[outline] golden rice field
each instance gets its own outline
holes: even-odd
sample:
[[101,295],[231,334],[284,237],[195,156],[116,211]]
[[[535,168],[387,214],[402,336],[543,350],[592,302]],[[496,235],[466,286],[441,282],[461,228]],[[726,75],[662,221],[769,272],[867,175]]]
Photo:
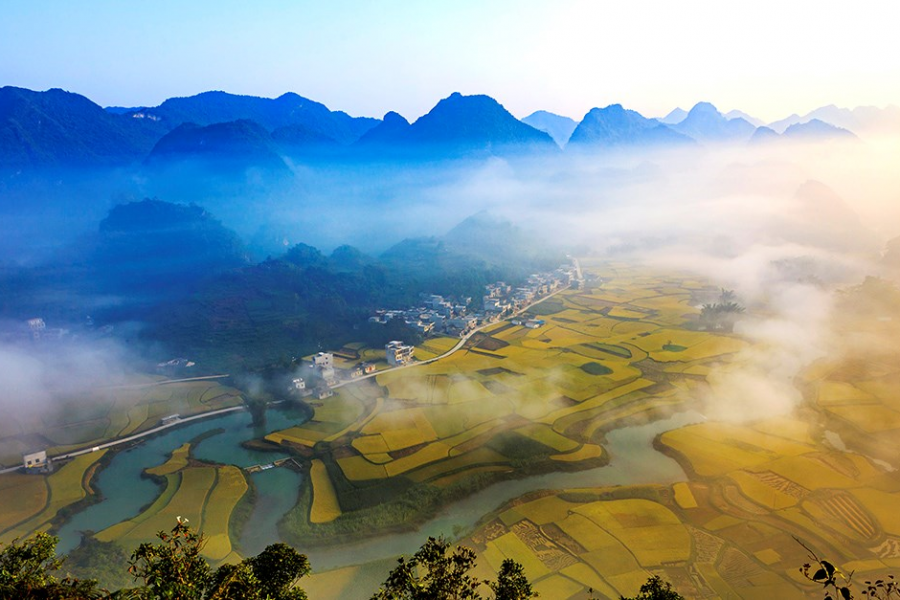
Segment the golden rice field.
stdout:
[[[342,496],[375,481],[399,478],[441,486],[464,481],[467,476],[510,476],[509,465],[525,460],[533,467],[547,470],[598,466],[606,460],[600,433],[657,408],[673,409],[689,400],[709,372],[749,345],[737,336],[698,331],[694,325],[699,311],[692,303],[693,293],[715,289],[687,275],[660,274],[647,269],[616,265],[590,268],[604,280],[582,290],[565,290],[552,299],[559,312],[540,311],[545,325],[534,330],[500,321],[471,338],[461,350],[432,364],[378,374],[376,387],[366,381],[343,386],[330,398],[313,402],[314,416],[310,422],[268,435],[267,440],[312,455],[329,448],[345,482],[331,481],[340,506]],[[426,360],[445,351],[459,340],[438,337],[422,343],[416,357]],[[327,478],[330,472],[319,468],[317,477]]]
[[103,450],[80,456],[59,467],[48,475],[30,475],[8,474],[0,476],[0,480],[6,487],[0,489],[0,496],[9,498],[11,510],[7,511],[7,504],[2,504],[3,531],[0,537],[0,542],[7,542],[17,537],[21,537],[39,530],[46,530],[61,510],[85,498],[88,492],[89,482],[85,478],[90,468],[108,451]]
[[[820,597],[822,592],[800,578],[797,568],[810,559],[794,536],[848,571],[855,571],[854,580],[875,579],[900,568],[900,474],[879,461],[897,464],[900,448],[900,354],[888,354],[897,340],[875,343],[871,326],[863,327],[872,353],[862,356],[863,344],[848,344],[856,354],[829,356],[814,363],[797,378],[803,401],[799,412],[748,423],[706,422],[663,433],[657,446],[684,466],[689,480],[666,485],[539,492],[512,502],[492,515],[460,543],[474,547],[479,555],[478,577],[494,577],[507,556],[524,564],[534,587],[546,599],[561,599],[604,598],[633,595],[650,574],[663,575],[686,598],[731,598],[756,599]],[[737,336],[715,335],[684,328],[696,311],[692,293],[710,291],[704,281],[668,276],[663,284],[657,274],[625,265],[609,265],[592,271],[607,279],[601,287],[557,295],[564,310],[542,317],[548,325],[533,331],[499,324],[484,331],[493,341],[421,369],[380,375],[379,381],[389,392],[384,405],[390,410],[422,408],[438,439],[415,446],[416,453],[478,427],[470,443],[456,443],[449,456],[412,469],[405,476],[420,482],[455,482],[466,472],[503,468],[504,448],[491,441],[512,434],[547,447],[549,459],[592,457],[602,450],[593,434],[616,426],[617,419],[670,403],[675,405],[709,387],[707,379],[728,368],[731,358],[749,345]],[[348,441],[355,455],[339,459],[360,472],[373,456],[392,453],[378,438],[386,421],[370,421],[366,437]],[[859,453],[851,452],[824,434],[836,432]],[[574,371],[589,360],[608,368],[591,367],[598,375]],[[392,462],[378,463],[387,477]],[[558,453],[565,440],[575,449]]]
[[323,523],[332,521],[341,515],[341,511],[334,488],[328,476],[325,464],[320,460],[316,459],[311,462],[310,479],[313,490],[313,494],[310,518],[311,523]]
[[118,523],[96,534],[95,538],[104,542],[116,542],[127,548],[133,548],[142,543],[155,541],[157,532],[171,529],[175,524],[177,518],[187,519],[189,524],[201,532],[207,540],[203,550],[204,556],[214,562],[220,562],[233,556],[229,525],[235,507],[248,490],[248,483],[241,469],[231,465],[209,466],[182,466],[176,469],[174,463],[181,452],[187,453],[186,444],[175,451],[170,459],[159,468],[153,469],[166,480],[164,490],[152,504],[132,519]]

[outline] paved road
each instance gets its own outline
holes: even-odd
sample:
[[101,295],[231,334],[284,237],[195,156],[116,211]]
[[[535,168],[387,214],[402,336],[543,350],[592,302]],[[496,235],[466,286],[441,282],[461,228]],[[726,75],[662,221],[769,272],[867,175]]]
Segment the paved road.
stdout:
[[[178,419],[178,420],[151,429],[143,432],[69,453],[53,456],[51,460],[59,460],[68,459],[130,442],[146,437],[175,426],[194,421],[219,415],[246,409],[244,405],[234,407],[226,408]],[[21,465],[0,470],[0,474],[16,471],[21,468]]]
[[[414,362],[409,364],[386,369],[335,384],[331,389],[337,388],[366,379],[378,376],[385,373],[402,369],[412,368],[432,363],[445,358],[453,354],[462,348],[467,341],[475,334],[502,321],[494,321],[483,325],[472,330],[460,338],[457,344],[447,351],[440,355],[427,360]],[[513,318],[525,312],[532,307],[556,295],[565,290],[570,288],[570,286],[565,286],[525,306],[505,319],[506,320]]]

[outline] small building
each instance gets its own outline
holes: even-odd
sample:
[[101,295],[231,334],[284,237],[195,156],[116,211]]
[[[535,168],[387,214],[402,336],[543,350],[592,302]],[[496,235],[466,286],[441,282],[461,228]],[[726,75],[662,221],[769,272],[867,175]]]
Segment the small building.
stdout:
[[41,473],[49,471],[50,467],[50,463],[45,450],[23,455],[23,466],[28,473]]
[[319,387],[316,391],[316,395],[319,400],[322,400],[333,396],[334,392],[330,388],[326,387]]
[[524,327],[531,329],[535,329],[539,328],[545,324],[545,320],[531,319],[524,322]]
[[415,349],[414,346],[404,345],[402,341],[390,341],[385,347],[387,361],[390,366],[399,366],[408,364],[412,361]]
[[292,381],[292,389],[298,391],[306,389],[306,381],[302,378],[294,378]]
[[366,362],[360,364],[360,366],[365,374],[370,374],[375,372],[376,368],[375,364]]
[[357,365],[350,369],[349,373],[351,378],[353,379],[361,377],[364,373],[361,365]]
[[310,362],[310,366],[315,369],[333,369],[333,353],[323,352],[319,352],[311,357]]

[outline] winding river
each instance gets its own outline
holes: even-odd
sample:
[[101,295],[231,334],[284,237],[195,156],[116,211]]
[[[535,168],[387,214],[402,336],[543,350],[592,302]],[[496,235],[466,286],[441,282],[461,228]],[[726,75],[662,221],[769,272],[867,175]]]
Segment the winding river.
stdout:
[[[577,472],[557,472],[497,483],[465,499],[447,506],[443,512],[414,532],[389,534],[334,548],[304,550],[318,571],[414,552],[427,536],[448,535],[471,529],[483,516],[509,500],[534,490],[649,483],[667,483],[686,479],[685,473],[675,461],[653,449],[652,440],[660,433],[704,420],[699,413],[688,411],[646,424],[620,428],[607,434],[608,466]],[[60,529],[58,552],[69,552],[80,543],[81,531],[99,531],[136,515],[163,491],[159,485],[140,475],[145,468],[163,463],[174,449],[208,431],[218,429],[222,431],[204,439],[192,449],[192,455],[198,459],[244,467],[272,461],[288,454],[253,451],[242,447],[240,443],[308,420],[308,413],[299,409],[269,409],[265,428],[252,428],[250,413],[240,411],[170,429],[114,456],[107,467],[98,473],[93,486],[103,494],[102,500],[77,514]],[[277,522],[296,502],[306,477],[287,468],[276,468],[249,475],[257,493],[253,510],[239,541],[244,554],[255,555],[268,544],[278,540]]]

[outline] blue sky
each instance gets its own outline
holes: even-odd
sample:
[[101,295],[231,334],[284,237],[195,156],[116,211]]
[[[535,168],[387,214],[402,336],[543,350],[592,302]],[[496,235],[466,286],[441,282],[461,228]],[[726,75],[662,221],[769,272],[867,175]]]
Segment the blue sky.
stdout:
[[453,91],[491,94],[519,117],[541,108],[579,118],[592,107],[618,102],[651,116],[661,116],[677,105],[686,108],[704,99],[724,110],[739,108],[768,120],[832,103],[842,106],[900,104],[900,45],[897,41],[892,0],[826,4],[796,0],[718,1],[485,0],[427,1],[211,1],[5,0],[0,21],[0,84],[42,89],[58,87],[84,94],[102,105],[154,105],[171,96],[189,95],[211,89],[265,96],[293,91],[355,115],[380,116],[393,109],[413,120]]

